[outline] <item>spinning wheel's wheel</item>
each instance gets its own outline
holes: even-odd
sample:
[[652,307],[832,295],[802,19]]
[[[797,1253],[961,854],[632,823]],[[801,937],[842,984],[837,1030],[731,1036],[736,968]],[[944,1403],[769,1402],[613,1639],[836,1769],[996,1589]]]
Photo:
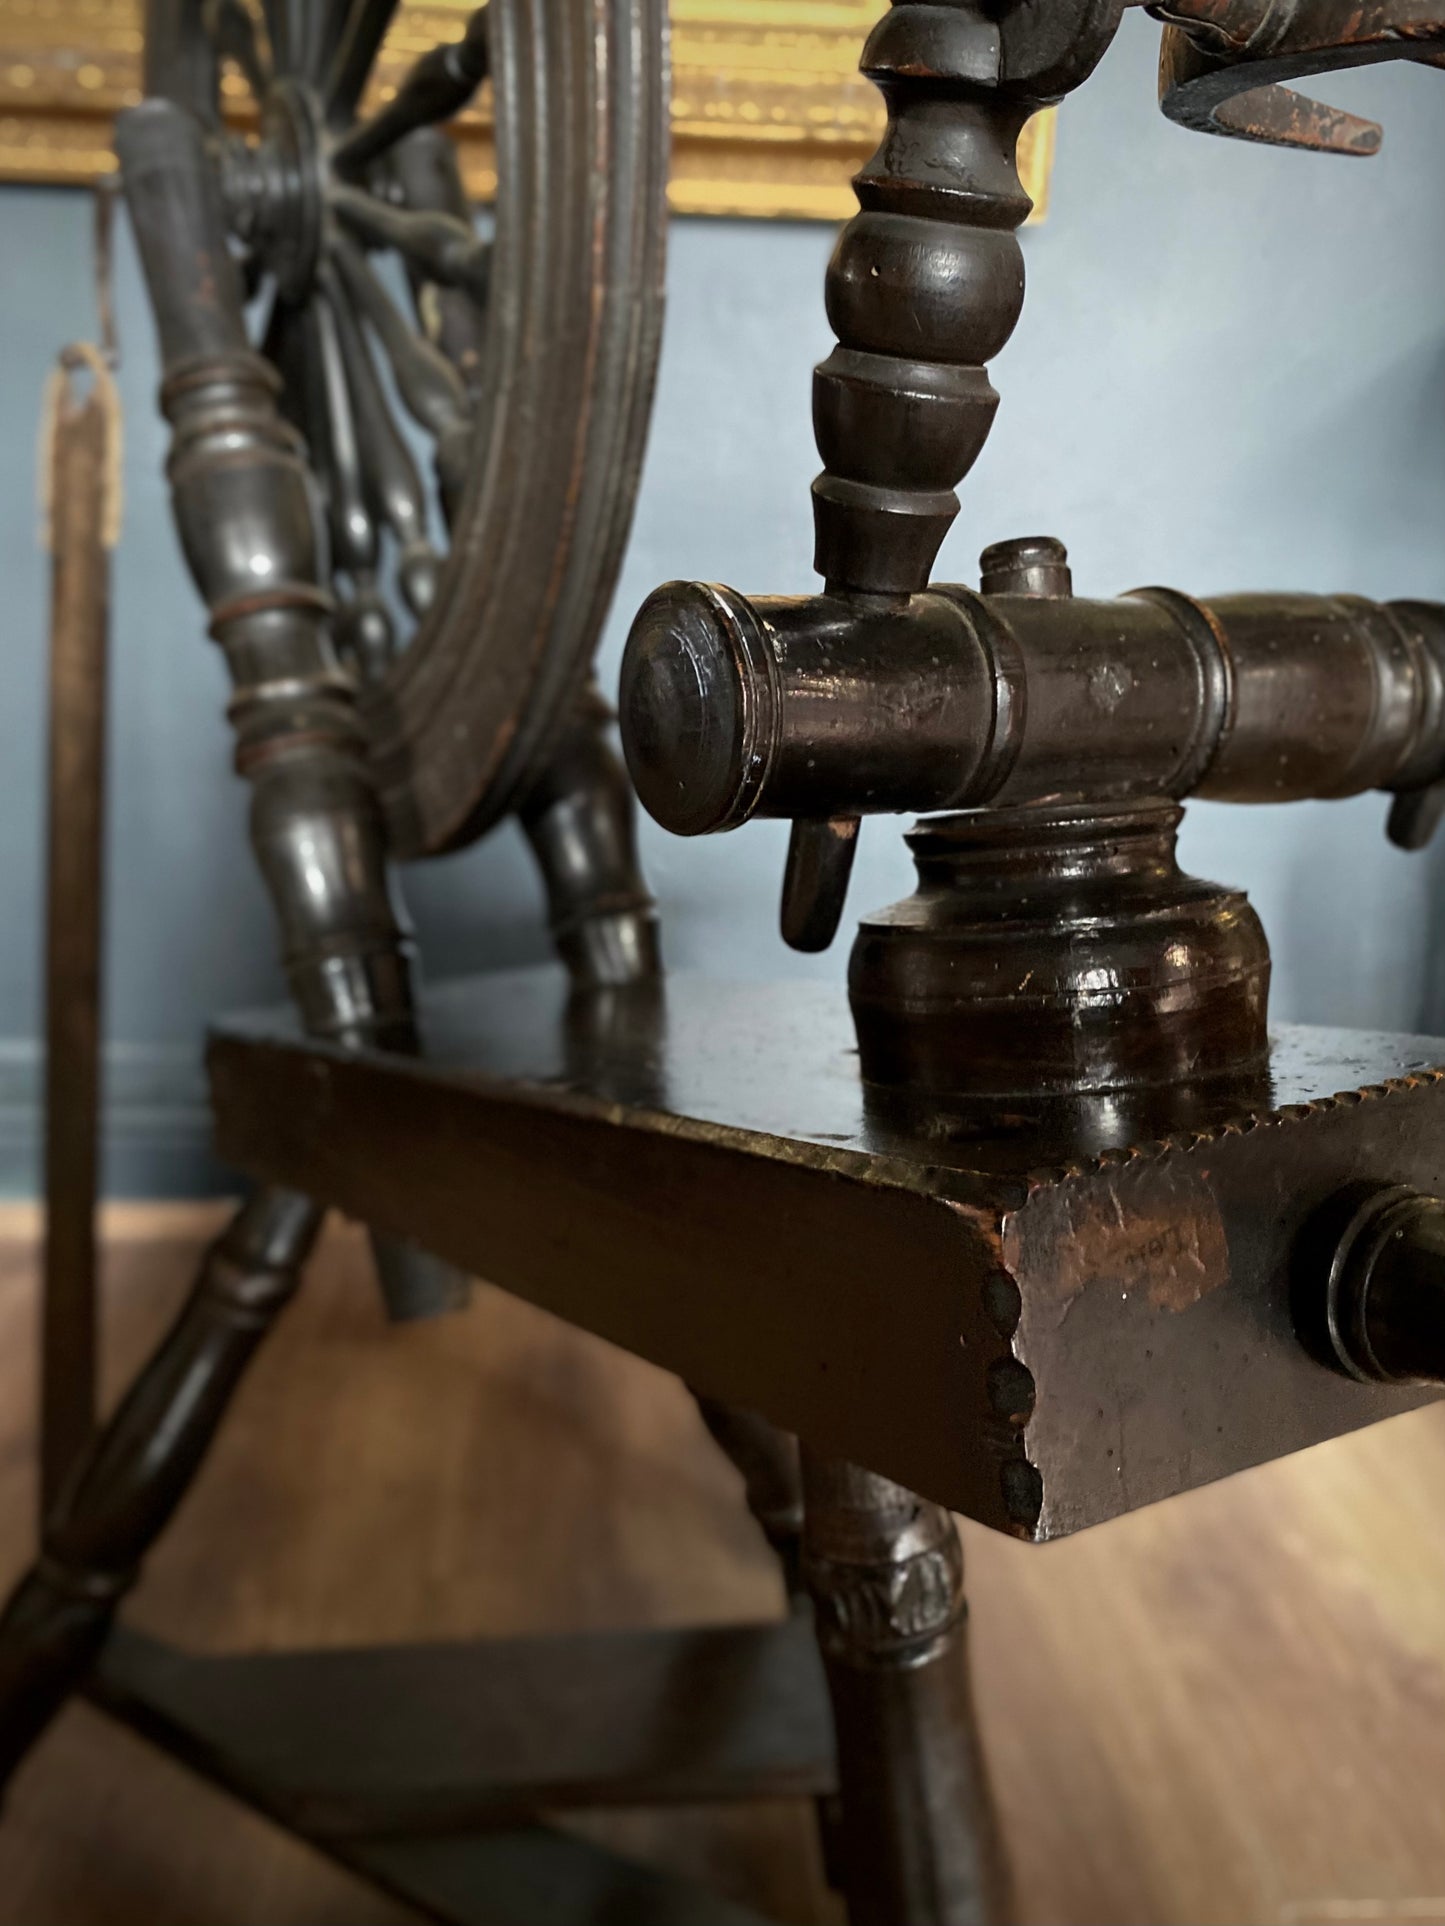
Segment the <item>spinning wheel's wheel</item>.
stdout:
[[[146,91],[181,104],[206,124],[233,244],[245,265],[251,336],[283,381],[283,406],[303,435],[327,504],[337,645],[361,677],[369,750],[394,855],[411,857],[464,843],[498,818],[542,764],[584,676],[627,533],[645,433],[659,335],[666,157],[664,0],[489,0],[457,43],[425,54],[374,116],[357,110],[397,0],[149,0]],[[489,79],[494,93],[498,188],[490,235],[477,232],[450,142],[437,130]],[[258,131],[246,136],[222,131],[218,105],[223,74],[238,72],[256,101]],[[404,279],[378,258],[399,255]],[[432,449],[418,461],[417,429]]]

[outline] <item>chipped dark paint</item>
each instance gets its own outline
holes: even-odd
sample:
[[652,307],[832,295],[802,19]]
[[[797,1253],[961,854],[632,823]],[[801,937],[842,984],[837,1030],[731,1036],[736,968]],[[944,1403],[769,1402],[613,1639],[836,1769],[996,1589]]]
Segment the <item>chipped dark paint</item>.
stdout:
[[1224,1225],[1206,1173],[1165,1161],[1141,1162],[1120,1170],[1105,1166],[1100,1183],[1056,1185],[1038,1194],[1029,1207],[1006,1218],[1003,1240],[1006,1263],[1014,1270],[1028,1270],[1042,1254],[1051,1267],[1060,1323],[1085,1291],[1113,1293],[1123,1301],[1140,1294],[1154,1307],[1177,1315],[1229,1282],[1229,1257]]

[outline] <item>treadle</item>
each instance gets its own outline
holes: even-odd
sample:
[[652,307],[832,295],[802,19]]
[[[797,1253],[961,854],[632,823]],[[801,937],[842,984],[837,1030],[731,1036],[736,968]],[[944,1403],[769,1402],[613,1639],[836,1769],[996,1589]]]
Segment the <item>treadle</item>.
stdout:
[[428,1061],[340,1051],[302,1037],[284,1013],[226,1022],[212,1034],[210,1066],[220,1154],[251,1175],[294,1188],[404,1236],[685,1378],[700,1393],[758,1410],[821,1452],[863,1464],[938,1502],[1025,1537],[1054,1537],[1416,1405],[1433,1393],[1355,1382],[1315,1361],[1295,1334],[1291,1273],[1312,1215],[1345,1184],[1367,1180],[1440,1192],[1445,1168],[1445,1042],[1294,1027],[1273,1034],[1269,1070],[1252,1081],[1085,1103],[1020,1101],[1016,1114],[934,1116],[922,1132],[864,1095],[845,998],[824,985],[732,985],[686,976],[620,991],[571,992],[561,971],[546,969],[453,982],[423,1002]]
[[834,1790],[833,1742],[827,1695],[808,1613],[774,1624],[323,1651],[206,1656],[181,1651],[122,1627],[108,1641],[89,1690],[100,1705],[239,1797],[351,1861],[380,1849],[401,1853],[400,1836],[512,1827],[542,1811],[602,1805],[647,1805],[804,1796]]
[[771,1926],[762,1916],[711,1891],[612,1854],[576,1837],[540,1825],[516,1831],[435,1838],[321,1841],[328,1854],[444,1926]]

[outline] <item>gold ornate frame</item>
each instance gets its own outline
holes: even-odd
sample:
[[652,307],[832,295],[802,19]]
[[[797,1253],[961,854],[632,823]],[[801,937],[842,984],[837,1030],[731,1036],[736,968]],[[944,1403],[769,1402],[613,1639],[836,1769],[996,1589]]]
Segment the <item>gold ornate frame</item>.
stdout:
[[[875,147],[882,118],[877,92],[857,72],[858,51],[884,0],[673,0],[673,155],[670,199],[675,212],[839,220],[854,210],[848,178]],[[141,0],[0,0],[0,181],[89,182],[113,167],[108,131],[115,111],[139,97]],[[439,40],[455,38],[474,0],[416,0],[400,13],[384,52],[379,84],[382,94],[417,53]],[[485,99],[459,130],[466,178],[480,198],[495,184]],[[1052,155],[1053,116],[1035,120],[1025,137],[1025,184],[1042,212]]]

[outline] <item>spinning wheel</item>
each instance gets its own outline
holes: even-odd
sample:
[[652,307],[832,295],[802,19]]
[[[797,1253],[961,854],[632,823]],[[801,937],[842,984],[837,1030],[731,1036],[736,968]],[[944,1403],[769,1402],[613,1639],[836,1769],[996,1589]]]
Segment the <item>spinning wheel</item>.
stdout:
[[[934,560],[998,406],[987,372],[1022,312],[1016,141],[1029,116],[1087,81],[1132,0],[894,1],[863,51],[890,117],[828,271],[835,349],[816,371],[815,597],[672,584],[649,600],[628,648],[623,729],[641,793],[665,826],[695,834],[769,814],[793,820],[784,933],[801,948],[832,939],[862,816],[922,809],[919,895],[863,923],[850,972],[854,1033],[809,998],[654,985],[649,906],[632,858],[627,793],[580,687],[628,518],[656,343],[663,136],[660,0],[494,0],[369,118],[359,105],[392,0],[152,0],[147,100],[118,131],[125,186],[160,332],[176,520],[233,681],[237,752],[303,1026],[245,1022],[213,1037],[213,1092],[224,1151],[262,1185],[209,1255],[188,1301],[46,1517],[43,1551],[0,1615],[0,1781],[77,1688],[428,1912],[455,1921],[744,1920],[537,1823],[555,1807],[803,1791],[822,1796],[826,1857],[858,1926],[1003,1926],[1011,1906],[965,1671],[963,1571],[951,1509],[1027,1538],[1056,1537],[1405,1408],[1444,1380],[1445,1044],[1270,1035],[1266,936],[1240,893],[1184,877],[1173,859],[1180,803],[1192,795],[1255,803],[1388,791],[1397,841],[1420,841],[1445,808],[1445,605],[1296,595],[1075,597],[1064,545],[1046,536],[994,543],[973,587],[933,583]],[[195,1661],[110,1631],[115,1610],[198,1466],[257,1345],[292,1295],[328,1203],[422,1246],[684,1377],[809,1615],[728,1633],[416,1654]],[[1165,109],[1215,131],[1365,153],[1375,135],[1279,88],[1338,64],[1445,53],[1440,0],[1143,0],[1165,24]],[[421,1066],[405,933],[387,886],[387,858],[453,848],[513,806],[540,857],[571,982],[486,976],[432,998]],[[491,78],[501,183],[493,227],[477,232],[439,123]],[[257,132],[227,131],[217,109],[228,64],[256,100]],[[455,1706],[487,1713],[450,1747]]]
[[[392,854],[411,857],[470,840],[508,808],[552,747],[585,672],[627,533],[644,439],[660,328],[666,150],[664,9],[659,0],[499,0],[473,14],[460,41],[425,53],[374,115],[358,110],[396,0],[151,0],[147,24],[147,94],[184,107],[196,127],[184,164],[209,169],[243,280],[248,335],[280,380],[280,404],[303,440],[325,502],[330,557],[318,566],[320,589],[334,594],[336,648],[365,684],[362,719]],[[439,130],[489,81],[495,105],[498,192],[489,234],[477,230],[450,143]],[[253,99],[256,131],[228,132],[220,121],[221,80],[235,74]],[[162,323],[180,291],[151,279]]]

